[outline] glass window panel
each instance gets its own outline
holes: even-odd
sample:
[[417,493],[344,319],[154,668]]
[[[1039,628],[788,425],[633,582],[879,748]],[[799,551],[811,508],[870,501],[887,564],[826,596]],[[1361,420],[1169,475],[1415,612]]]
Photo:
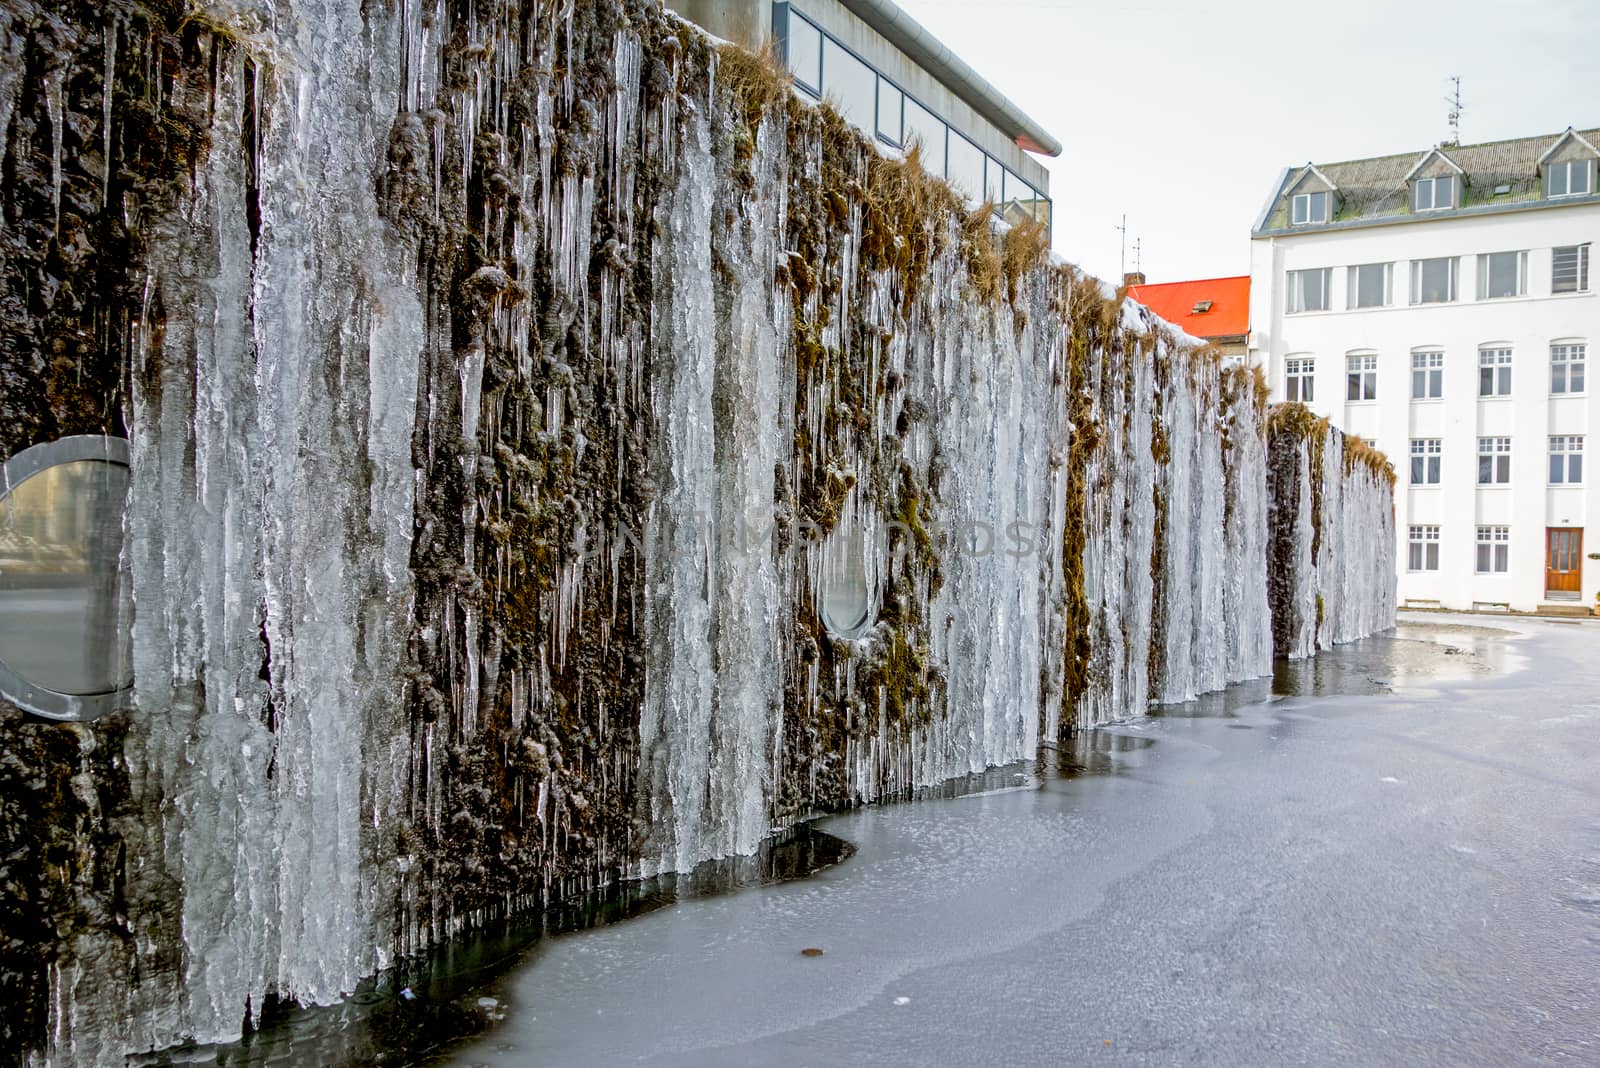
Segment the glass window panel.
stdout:
[[791,10],[787,45],[789,68],[802,88],[817,96],[821,93],[822,37],[819,29]]
[[1386,306],[1388,302],[1387,264],[1368,264],[1353,268],[1355,278],[1352,305],[1359,308]]
[[1521,270],[1522,252],[1507,252],[1490,254],[1479,257],[1480,273],[1480,295],[1487,298],[1501,298],[1521,295]]
[[1447,302],[1455,300],[1455,260],[1451,258],[1441,258],[1414,262],[1413,267],[1414,303],[1426,303]]
[[844,117],[862,130],[873,132],[877,89],[877,74],[867,65],[829,38],[823,38],[823,97],[834,103]]
[[948,166],[948,179],[951,184],[972,199],[980,199],[984,186],[984,172],[985,156],[977,146],[952,129],[949,133]]
[[939,118],[908,96],[904,101],[903,144],[909,149],[913,143],[921,144],[921,157],[925,168],[935,176],[944,177],[946,138],[946,126]]
[[985,156],[985,178],[983,199],[998,206],[1003,204],[1002,196],[1003,192],[1002,186],[1004,167],[992,158]]
[[902,125],[904,97],[900,90],[886,79],[880,78],[878,82],[877,113],[877,134],[898,147],[902,142]]

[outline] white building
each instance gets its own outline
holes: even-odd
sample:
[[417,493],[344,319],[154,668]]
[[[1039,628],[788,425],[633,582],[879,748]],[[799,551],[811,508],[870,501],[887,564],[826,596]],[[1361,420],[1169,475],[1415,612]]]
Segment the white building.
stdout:
[[1559,602],[1593,604],[1600,585],[1600,499],[1583,461],[1600,394],[1589,388],[1590,359],[1600,339],[1600,302],[1593,285],[1593,247],[1600,238],[1599,130],[1561,134],[1287,169],[1252,232],[1251,357],[1265,367],[1275,400],[1297,399],[1388,453],[1396,468],[1401,602],[1435,602],[1454,609],[1497,604],[1524,611]]

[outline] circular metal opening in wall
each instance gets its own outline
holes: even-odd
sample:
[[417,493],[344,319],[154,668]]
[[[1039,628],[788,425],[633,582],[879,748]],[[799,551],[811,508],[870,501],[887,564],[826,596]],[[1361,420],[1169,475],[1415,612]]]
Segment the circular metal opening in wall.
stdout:
[[113,711],[131,688],[131,595],[121,564],[124,513],[129,483],[129,448],[124,438],[78,435],[26,449],[0,465],[0,696],[28,712],[54,720],[90,720]]

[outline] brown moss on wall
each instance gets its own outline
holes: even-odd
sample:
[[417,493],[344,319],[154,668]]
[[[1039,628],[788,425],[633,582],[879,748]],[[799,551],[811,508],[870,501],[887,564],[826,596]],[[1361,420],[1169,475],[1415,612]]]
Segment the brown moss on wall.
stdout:
[[[146,300],[145,269],[155,224],[173,210],[209,150],[207,105],[212,66],[232,45],[183,18],[178,3],[15,2],[0,9],[0,78],[14,79],[14,105],[0,138],[0,461],[37,444],[76,434],[123,435],[132,374],[152,379],[156,369],[138,364],[136,353],[159,350],[163,308]],[[134,810],[123,747],[129,724],[120,714],[90,725],[58,725],[32,719],[0,700],[0,1060],[42,1044],[47,1021],[48,969],[77,938],[124,946],[131,962],[134,937],[160,940],[175,932],[177,901],[165,902],[163,916],[129,904],[124,829],[153,815]],[[146,968],[176,968],[177,944],[163,960],[146,960]]]

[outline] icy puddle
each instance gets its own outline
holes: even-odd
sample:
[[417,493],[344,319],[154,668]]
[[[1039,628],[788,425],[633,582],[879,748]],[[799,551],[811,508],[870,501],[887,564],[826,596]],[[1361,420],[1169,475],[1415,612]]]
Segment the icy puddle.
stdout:
[[[888,805],[822,820],[755,860],[640,892],[624,923],[572,923],[554,938],[534,932],[403,996],[384,988],[338,1041],[327,1033],[327,1013],[293,1045],[303,1063],[419,1063],[460,1065],[1053,1064],[1104,1059],[1144,1064],[1336,1063],[1593,1063],[1599,1054],[1592,1021],[1600,1017],[1600,823],[1600,735],[1590,654],[1600,629],[1507,622],[1514,632],[1434,622],[1430,617],[1220,695],[1079,737],[1069,749],[942,788],[924,803]],[[283,1046],[269,1031],[223,1063],[250,1063]]]

